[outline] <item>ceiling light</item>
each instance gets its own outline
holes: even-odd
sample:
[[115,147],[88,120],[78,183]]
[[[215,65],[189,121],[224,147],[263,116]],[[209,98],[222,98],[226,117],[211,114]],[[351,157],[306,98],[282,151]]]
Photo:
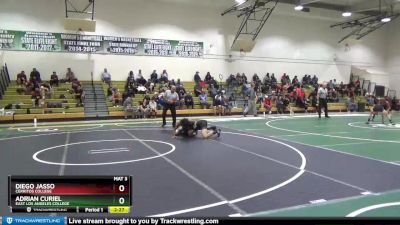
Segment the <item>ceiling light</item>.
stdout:
[[235,0],[237,4],[241,4],[245,2],[247,0]]
[[347,11],[348,12],[343,12],[342,15],[344,17],[348,17],[352,16],[352,13]]
[[382,18],[381,21],[382,22],[386,23],[391,21],[391,18],[389,17],[384,17],[386,18]]
[[297,5],[294,9],[297,11],[299,11],[303,10],[304,7],[301,5]]

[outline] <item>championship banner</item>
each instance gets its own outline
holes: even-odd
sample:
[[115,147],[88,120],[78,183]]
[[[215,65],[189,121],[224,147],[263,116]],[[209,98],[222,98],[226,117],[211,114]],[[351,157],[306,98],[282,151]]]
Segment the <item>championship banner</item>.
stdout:
[[109,36],[73,34],[63,33],[35,32],[24,31],[4,30],[0,30],[0,50],[23,51],[52,52],[63,52],[82,53],[105,54],[133,55],[146,56],[160,56],[175,57],[198,58],[203,57],[203,42],[154,39]]

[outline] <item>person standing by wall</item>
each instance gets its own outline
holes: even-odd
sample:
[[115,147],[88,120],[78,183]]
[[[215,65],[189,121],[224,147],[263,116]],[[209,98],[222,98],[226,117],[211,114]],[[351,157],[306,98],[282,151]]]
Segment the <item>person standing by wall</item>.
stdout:
[[41,76],[39,70],[38,72],[36,68],[33,68],[32,72],[30,74],[30,81],[33,81],[34,79],[38,82],[41,83]]
[[71,82],[75,79],[75,75],[73,71],[72,72],[71,68],[67,68],[66,79],[65,77],[65,82]]
[[255,88],[255,84],[253,83],[251,83],[251,86],[249,92],[248,105],[247,110],[244,111],[244,116],[246,117],[249,112],[253,113],[253,114],[256,118],[257,114],[257,110],[256,106],[257,96],[256,91],[253,89]]
[[108,84],[109,88],[111,85],[111,75],[107,70],[107,68],[104,68],[104,70],[102,74],[101,73],[101,78],[104,83]]
[[175,129],[176,123],[176,103],[179,99],[178,93],[176,92],[176,88],[175,86],[171,86],[171,89],[166,91],[164,94],[164,104],[162,116],[163,121],[162,126],[163,127],[165,127],[166,123],[166,114],[168,110],[170,110],[173,121],[172,125]]
[[323,83],[321,87],[318,89],[317,96],[317,100],[318,114],[320,119],[321,117],[321,109],[324,108],[325,116],[325,118],[330,118],[328,115],[328,110],[327,99],[328,95],[327,84],[325,83]]

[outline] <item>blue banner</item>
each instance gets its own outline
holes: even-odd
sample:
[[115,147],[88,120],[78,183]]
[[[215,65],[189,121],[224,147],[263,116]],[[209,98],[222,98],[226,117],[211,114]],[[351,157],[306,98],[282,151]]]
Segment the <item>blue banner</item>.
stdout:
[[65,217],[54,217],[50,216],[44,217],[45,216],[39,217],[24,217],[14,216],[16,217],[10,216],[3,216],[2,219],[2,224],[5,225],[64,225],[65,221]]

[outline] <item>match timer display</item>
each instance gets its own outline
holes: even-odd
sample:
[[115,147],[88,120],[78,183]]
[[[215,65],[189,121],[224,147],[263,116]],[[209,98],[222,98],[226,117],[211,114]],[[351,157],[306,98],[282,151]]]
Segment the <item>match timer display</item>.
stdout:
[[50,212],[69,213],[129,213],[132,205],[132,197],[131,176],[8,176],[9,193],[8,204],[12,212],[33,213],[46,213]]

